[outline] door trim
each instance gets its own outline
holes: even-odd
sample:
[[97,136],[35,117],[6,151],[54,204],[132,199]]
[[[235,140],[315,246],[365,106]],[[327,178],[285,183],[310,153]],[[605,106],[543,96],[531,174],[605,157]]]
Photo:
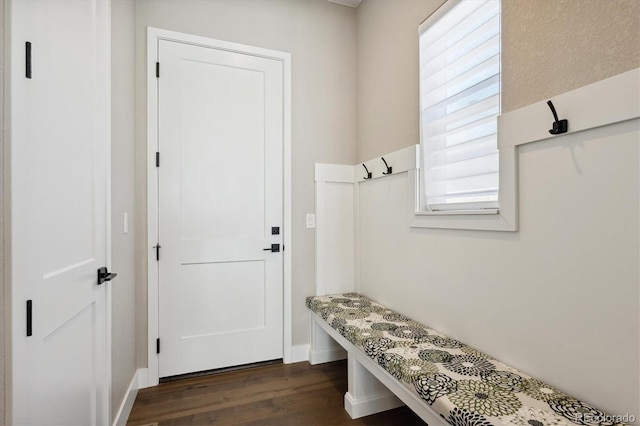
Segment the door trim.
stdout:
[[145,251],[147,264],[148,320],[147,352],[148,356],[148,387],[159,384],[159,366],[156,351],[156,339],[159,333],[158,265],[156,261],[154,247],[158,240],[158,178],[156,166],[156,156],[158,121],[157,113],[158,107],[158,81],[155,75],[159,41],[166,40],[256,56],[281,61],[283,65],[283,238],[283,244],[286,249],[283,254],[283,363],[295,362],[292,352],[292,329],[291,296],[292,274],[291,215],[291,55],[288,53],[161,29],[147,27],[147,163],[147,246]]

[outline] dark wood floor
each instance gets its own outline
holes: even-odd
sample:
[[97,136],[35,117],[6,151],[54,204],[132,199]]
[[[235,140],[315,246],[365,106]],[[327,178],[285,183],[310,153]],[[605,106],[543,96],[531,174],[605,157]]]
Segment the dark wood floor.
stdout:
[[203,425],[210,424],[235,425],[425,425],[409,408],[403,407],[355,420],[351,419],[344,409],[343,400],[347,387],[347,375],[346,360],[330,363],[312,366],[306,362],[286,365],[277,364],[163,383],[158,386],[140,390],[129,418],[128,425],[158,425]]

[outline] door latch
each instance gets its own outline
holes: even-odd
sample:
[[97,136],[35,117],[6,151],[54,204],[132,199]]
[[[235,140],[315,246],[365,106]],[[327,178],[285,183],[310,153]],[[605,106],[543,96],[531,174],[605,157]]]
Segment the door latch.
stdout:
[[264,251],[279,252],[280,252],[280,244],[278,243],[273,243],[275,244],[271,244],[271,247],[263,249]]
[[117,276],[117,273],[109,273],[107,267],[102,267],[97,270],[97,284],[100,285],[106,281],[110,281]]

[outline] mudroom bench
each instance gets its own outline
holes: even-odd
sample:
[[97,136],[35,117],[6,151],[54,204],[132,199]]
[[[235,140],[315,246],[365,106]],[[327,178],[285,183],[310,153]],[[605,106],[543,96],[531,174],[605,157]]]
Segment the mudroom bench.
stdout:
[[513,424],[529,426],[566,425],[616,425],[605,413],[456,340],[446,336],[356,293],[307,297],[306,304],[312,313],[312,342],[310,362],[314,364],[344,358],[344,351],[326,346],[323,339],[334,340],[346,351],[348,362],[348,391],[345,395],[345,409],[353,419],[394,408],[406,404],[428,424],[489,425]]

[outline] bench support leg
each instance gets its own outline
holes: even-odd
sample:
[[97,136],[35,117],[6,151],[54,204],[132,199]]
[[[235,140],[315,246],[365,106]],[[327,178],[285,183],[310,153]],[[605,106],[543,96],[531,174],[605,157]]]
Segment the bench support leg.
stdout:
[[348,391],[345,395],[345,409],[353,419],[359,418],[402,406],[405,404],[391,392],[374,376],[353,357],[349,353],[348,362]]
[[330,362],[347,358],[347,352],[325,331],[314,321],[311,321],[311,343],[309,355],[309,362],[313,365]]

